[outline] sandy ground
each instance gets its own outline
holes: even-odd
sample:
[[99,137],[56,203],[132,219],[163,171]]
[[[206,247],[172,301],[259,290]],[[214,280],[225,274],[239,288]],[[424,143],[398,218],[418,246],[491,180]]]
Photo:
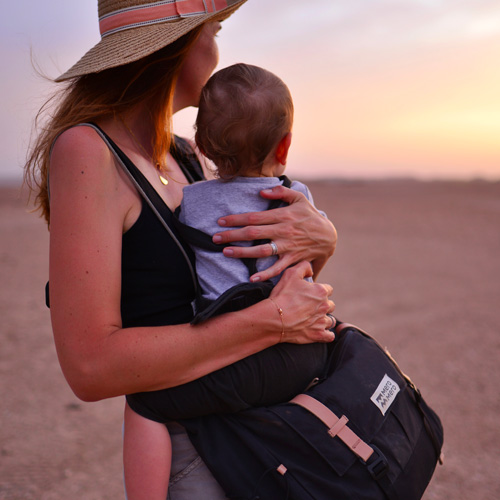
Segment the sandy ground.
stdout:
[[[318,206],[327,212],[339,230],[339,245],[333,260],[322,274],[322,280],[334,284],[338,317],[367,329],[390,349],[404,370],[410,374],[430,404],[440,413],[445,427],[445,466],[439,467],[425,495],[425,500],[487,500],[500,498],[498,470],[500,463],[500,364],[497,359],[500,348],[500,183],[425,183],[406,181],[309,183]],[[0,188],[0,393],[4,399],[0,407],[0,499],[73,500],[123,499],[121,472],[121,427],[123,400],[118,399],[89,404],[76,399],[62,378],[52,340],[48,312],[44,305],[43,289],[47,276],[48,232],[36,215],[29,214],[17,190]]]

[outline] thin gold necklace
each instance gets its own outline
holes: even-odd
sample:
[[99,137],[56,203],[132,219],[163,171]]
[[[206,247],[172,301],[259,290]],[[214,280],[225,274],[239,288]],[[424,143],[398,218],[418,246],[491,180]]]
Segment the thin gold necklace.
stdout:
[[[129,135],[134,143],[151,161],[151,163],[154,163],[152,157],[146,150],[142,145],[136,138],[133,132],[127,125],[121,116],[122,115],[118,115],[119,120],[123,125]],[[155,162],[155,168],[157,169],[160,182],[166,186],[169,184],[168,175],[165,171],[165,176],[161,175],[164,171],[164,167],[158,162]]]

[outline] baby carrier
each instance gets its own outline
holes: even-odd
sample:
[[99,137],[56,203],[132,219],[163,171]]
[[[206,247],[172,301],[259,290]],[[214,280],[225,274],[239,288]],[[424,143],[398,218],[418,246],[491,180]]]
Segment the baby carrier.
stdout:
[[[219,314],[240,310],[250,306],[268,297],[274,285],[271,281],[267,281],[254,283],[244,282],[236,285],[228,289],[215,300],[211,301],[204,299],[198,285],[194,308],[196,313],[190,324],[197,324]],[[192,246],[196,246],[208,251],[221,252],[231,244],[214,244],[211,236],[200,230],[182,223],[178,219],[180,207],[174,212],[177,216],[174,223],[178,231],[186,242]],[[241,259],[247,268],[249,277],[257,272],[256,259],[248,258]],[[280,200],[271,200],[267,210],[277,208],[284,203]],[[291,180],[283,174],[279,178],[283,186],[290,188]],[[253,245],[265,244],[266,241],[253,241]]]

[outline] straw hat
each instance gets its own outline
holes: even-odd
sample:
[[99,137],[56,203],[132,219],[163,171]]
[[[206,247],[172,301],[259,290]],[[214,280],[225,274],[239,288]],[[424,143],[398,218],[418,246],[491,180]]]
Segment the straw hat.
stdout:
[[224,20],[228,17],[247,0],[98,0],[98,12],[101,41],[91,49],[73,66],[55,80],[62,81],[75,77],[97,72],[138,60],[168,45],[206,21]]

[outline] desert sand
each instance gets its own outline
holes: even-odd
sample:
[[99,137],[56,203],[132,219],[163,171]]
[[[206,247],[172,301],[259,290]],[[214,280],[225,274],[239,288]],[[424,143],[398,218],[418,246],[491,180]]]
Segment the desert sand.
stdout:
[[[445,430],[445,464],[439,467],[423,499],[428,500],[488,500],[500,498],[500,394],[500,183],[474,182],[422,182],[397,180],[393,181],[329,181],[309,183],[318,207],[325,210],[340,232],[337,250],[320,279],[333,285],[337,317],[368,330],[388,348],[442,418]],[[51,334],[49,312],[44,303],[44,287],[48,274],[48,232],[42,221],[29,210],[18,188],[0,188],[0,393],[3,399],[0,409],[0,499],[39,500],[95,500],[122,499],[121,432],[123,400],[119,398],[90,404],[79,401],[72,393],[61,374]]]

